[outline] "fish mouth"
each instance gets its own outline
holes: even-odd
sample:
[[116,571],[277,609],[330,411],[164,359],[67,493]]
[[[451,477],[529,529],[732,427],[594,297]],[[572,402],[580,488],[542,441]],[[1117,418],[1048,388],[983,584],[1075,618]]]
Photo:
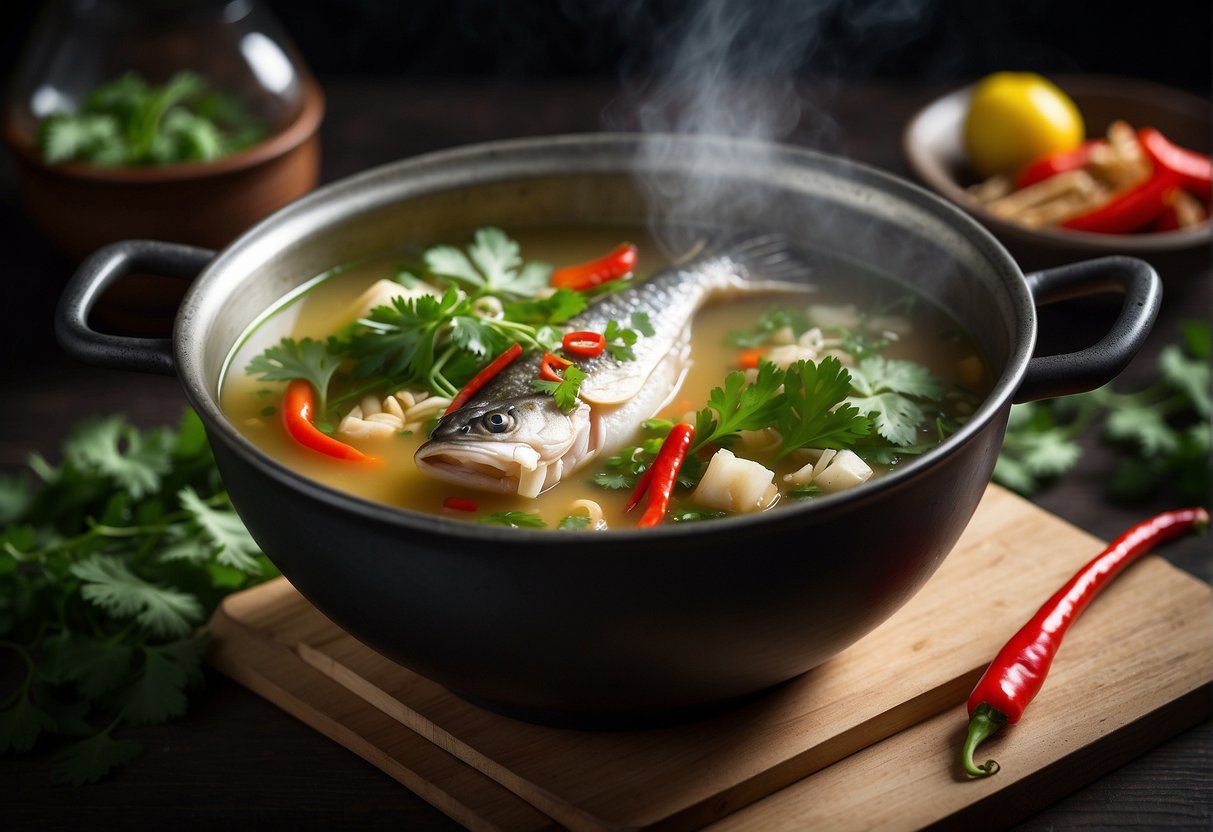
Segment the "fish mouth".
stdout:
[[581,404],[570,413],[510,437],[488,438],[481,434],[464,437],[461,431],[450,431],[432,438],[417,450],[414,456],[416,467],[424,473],[451,483],[487,491],[533,498],[560,482],[563,476],[592,459],[596,454],[598,435],[588,406]]
[[435,441],[422,446],[415,455],[415,463],[421,471],[442,480],[483,490],[529,497],[535,497],[546,488],[552,463],[545,462],[533,447],[520,443],[495,443],[489,447],[482,443],[468,443]]

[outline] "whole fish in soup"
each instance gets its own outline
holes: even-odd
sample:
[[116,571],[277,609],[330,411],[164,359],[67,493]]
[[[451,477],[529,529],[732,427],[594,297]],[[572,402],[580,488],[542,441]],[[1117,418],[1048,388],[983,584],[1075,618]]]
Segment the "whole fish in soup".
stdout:
[[605,332],[612,323],[629,322],[641,315],[648,323],[647,331],[624,356],[608,349],[580,364],[583,375],[574,406],[563,410],[552,396],[536,392],[531,382],[539,375],[543,356],[536,354],[515,361],[478,392],[468,404],[442,418],[415,457],[419,470],[453,483],[534,498],[601,454],[612,454],[627,443],[642,422],[654,416],[675,399],[689,370],[691,325],[696,312],[707,303],[761,293],[807,291],[808,268],[777,238],[763,237],[739,241],[599,298],[565,325],[570,332]]

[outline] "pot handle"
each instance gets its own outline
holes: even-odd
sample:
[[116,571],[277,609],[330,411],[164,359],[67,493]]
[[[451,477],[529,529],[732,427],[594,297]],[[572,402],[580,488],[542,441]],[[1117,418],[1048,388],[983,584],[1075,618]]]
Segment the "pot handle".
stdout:
[[1161,302],[1162,286],[1157,272],[1146,261],[1124,256],[1111,256],[1026,274],[1029,289],[1037,306],[1083,296],[1108,292],[1122,292],[1125,297],[1120,314],[1109,331],[1099,342],[1083,350],[1067,354],[1033,357],[1029,362],[1022,382],[1013,400],[1018,403],[1088,391],[1108,383],[1125,368],[1144,343],[1157,316]]
[[88,257],[78,268],[69,281],[60,300],[56,314],[55,331],[60,345],[72,358],[109,368],[168,374],[174,373],[172,342],[170,338],[135,337],[106,334],[93,329],[88,322],[89,314],[106,289],[123,277],[134,272],[144,272],[192,281],[215,256],[215,251],[186,245],[147,240],[128,240],[105,246]]

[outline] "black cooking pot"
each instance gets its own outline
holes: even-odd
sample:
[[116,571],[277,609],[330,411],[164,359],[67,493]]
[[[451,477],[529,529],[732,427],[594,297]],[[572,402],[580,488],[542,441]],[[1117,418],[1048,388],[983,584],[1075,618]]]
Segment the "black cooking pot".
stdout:
[[[406,160],[338,182],[289,205],[219,253],[163,243],[132,241],[102,249],[78,269],[62,300],[57,329],[64,348],[81,359],[109,366],[176,373],[206,426],[222,476],[238,512],[263,550],[306,597],[341,626],[380,652],[476,701],[533,718],[651,712],[729,700],[790,679],[838,653],[890,616],[932,575],[964,529],[990,479],[1012,403],[1091,389],[1112,379],[1140,347],[1160,306],[1161,282],[1145,262],[1115,256],[1025,276],[994,238],[954,207],[914,186],[871,168],[797,148],[729,139],[584,135],[485,144]],[[326,268],[412,240],[456,239],[487,223],[510,229],[575,224],[639,224],[654,217],[780,231],[836,267],[882,272],[930,297],[964,324],[985,351],[997,381],[970,421],[937,448],[862,487],[788,509],[709,522],[576,534],[498,528],[401,510],[356,498],[303,477],[253,446],[230,425],[216,403],[222,371],[241,333],[277,299]],[[170,342],[99,334],[87,325],[88,312],[105,287],[132,270],[192,278]],[[1036,305],[1106,290],[1125,293],[1124,307],[1110,333],[1095,347],[1063,356],[1035,357]]]

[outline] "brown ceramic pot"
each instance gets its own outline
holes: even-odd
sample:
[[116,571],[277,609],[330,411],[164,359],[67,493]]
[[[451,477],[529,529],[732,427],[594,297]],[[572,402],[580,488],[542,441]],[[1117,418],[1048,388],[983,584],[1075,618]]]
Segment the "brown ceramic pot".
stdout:
[[3,134],[17,162],[22,200],[29,215],[55,245],[76,261],[105,244],[129,238],[165,239],[220,249],[262,218],[316,187],[319,169],[318,129],[324,113],[324,95],[314,78],[304,76],[302,105],[296,117],[273,136],[247,149],[212,162],[195,162],[153,167],[100,167],[80,162],[45,165],[31,133],[11,112],[4,117]]

